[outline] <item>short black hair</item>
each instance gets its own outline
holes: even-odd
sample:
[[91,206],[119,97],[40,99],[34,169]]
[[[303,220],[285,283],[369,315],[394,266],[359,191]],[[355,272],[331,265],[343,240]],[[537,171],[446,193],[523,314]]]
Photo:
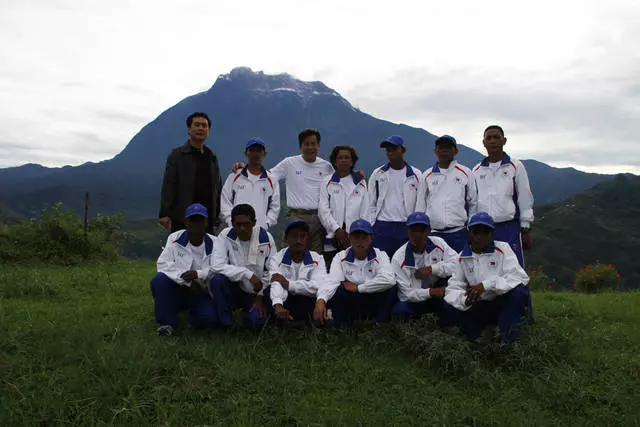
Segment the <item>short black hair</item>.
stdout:
[[490,125],[485,129],[483,133],[483,137],[485,136],[487,131],[489,130],[498,129],[502,137],[504,137],[504,132],[501,126],[497,125]]
[[340,146],[335,146],[332,150],[330,154],[330,162],[334,169],[336,169],[336,161],[340,151],[342,150],[349,151],[352,159],[352,165],[351,170],[352,172],[358,160],[358,156],[356,151],[353,147],[344,145],[338,145]]
[[317,129],[311,128],[306,128],[308,129],[303,129],[298,135],[299,146],[300,148],[302,144],[304,140],[304,139],[310,136],[316,136],[318,143],[322,142],[321,141],[321,137],[320,133]]
[[187,117],[186,122],[188,128],[190,128],[192,124],[194,118],[199,117],[204,118],[206,119],[208,123],[208,127],[211,128],[211,121],[206,113],[202,112],[195,112],[193,113]]
[[231,214],[232,221],[236,216],[243,215],[248,216],[252,221],[256,221],[256,216],[254,208],[251,205],[247,204],[238,204],[232,209]]

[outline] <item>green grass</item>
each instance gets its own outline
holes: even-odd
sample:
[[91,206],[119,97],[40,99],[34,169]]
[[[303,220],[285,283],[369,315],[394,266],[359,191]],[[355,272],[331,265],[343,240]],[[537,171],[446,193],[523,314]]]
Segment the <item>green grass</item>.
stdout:
[[640,311],[640,293],[588,295],[546,292],[534,295],[535,326],[525,328],[521,345],[508,347],[472,345],[434,330],[431,318],[414,325],[393,324],[374,329],[366,325],[345,334],[328,329],[312,332],[303,328],[267,329],[254,333],[237,327],[227,332],[196,331],[185,327],[172,337],[156,337],[148,281],[155,271],[153,262],[123,262],[118,264],[75,267],[0,267],[0,425],[221,425],[401,425],[519,426],[532,425],[639,425]]

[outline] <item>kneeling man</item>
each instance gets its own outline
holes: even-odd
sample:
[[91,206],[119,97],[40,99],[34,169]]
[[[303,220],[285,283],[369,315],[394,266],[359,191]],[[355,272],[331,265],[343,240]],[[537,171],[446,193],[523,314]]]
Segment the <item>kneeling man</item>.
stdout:
[[406,228],[409,242],[402,246],[394,255],[392,261],[392,266],[398,286],[398,301],[392,309],[392,317],[402,319],[417,319],[422,315],[429,312],[440,315],[447,282],[455,270],[459,256],[442,238],[431,236],[430,219],[424,212],[415,212],[408,217]]
[[375,323],[389,321],[391,308],[397,299],[397,289],[393,272],[388,257],[386,253],[372,246],[373,234],[373,228],[369,222],[363,219],[358,219],[351,224],[349,232],[350,247],[336,254],[331,265],[327,284],[320,287],[314,312],[314,320],[323,324],[327,317],[327,308],[331,309],[335,325],[339,328],[349,326],[354,319],[363,318],[373,318]]
[[193,326],[202,326],[215,324],[217,318],[211,298],[207,290],[208,282],[211,276],[212,259],[215,237],[205,233],[207,225],[207,208],[200,204],[193,204],[188,207],[185,214],[187,230],[179,230],[169,235],[166,245],[157,261],[157,274],[151,281],[151,290],[154,300],[155,319],[159,325],[158,334],[163,335],[171,335],[174,329],[178,327],[178,316],[181,309],[188,309],[188,321]]
[[284,237],[288,247],[283,249],[271,258],[269,273],[271,277],[271,284],[265,291],[265,298],[269,306],[273,307],[276,319],[281,321],[298,320],[310,323],[313,314],[318,288],[327,281],[326,267],[323,256],[314,251],[309,251],[309,226],[305,221],[294,219],[286,227]]
[[519,340],[521,318],[528,312],[531,321],[531,299],[527,284],[530,279],[519,263],[518,259],[508,243],[494,240],[494,223],[492,218],[487,212],[479,212],[471,217],[468,225],[470,240],[461,253],[457,267],[446,289],[444,310],[459,327],[469,340],[476,340],[487,326],[498,324],[502,342],[510,342]]
[[271,258],[277,251],[273,238],[265,229],[256,225],[256,217],[254,209],[249,204],[238,204],[231,210],[231,218],[232,226],[221,231],[217,239],[213,257],[213,268],[215,275],[211,280],[210,286],[220,325],[227,327],[232,325],[232,309],[240,308],[244,311],[245,323],[253,328],[263,325],[266,318],[266,305],[263,298],[263,287],[269,282],[268,267]]

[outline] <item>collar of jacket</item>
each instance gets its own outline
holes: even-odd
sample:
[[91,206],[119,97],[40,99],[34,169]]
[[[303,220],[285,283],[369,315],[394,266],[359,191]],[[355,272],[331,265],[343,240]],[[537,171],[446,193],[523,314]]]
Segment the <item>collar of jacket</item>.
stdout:
[[[264,228],[260,227],[259,236],[258,241],[259,239],[259,244],[265,244],[269,243],[269,239],[267,231]],[[237,242],[238,238],[237,233],[233,227],[227,232],[227,233],[226,237],[235,243]]]
[[[413,169],[409,164],[405,162],[406,172],[406,177],[410,177],[415,175]],[[383,172],[387,172],[390,168],[390,162],[387,162],[386,164],[381,167],[381,169]]]
[[[267,178],[267,172],[265,168],[263,167],[261,167],[261,174],[259,178],[262,179]],[[241,173],[244,177],[248,178],[248,166],[246,166],[242,169]]]
[[[460,255],[462,259],[463,258],[469,258],[473,256],[473,252],[470,244],[466,243]],[[491,241],[483,253],[484,254],[494,253],[496,249],[494,240],[491,240]]]
[[[343,261],[345,261],[349,263],[354,263],[355,261],[355,256],[354,252],[352,248],[349,248]],[[367,261],[371,261],[376,259],[376,254],[374,249],[372,246],[369,251],[367,258]]]
[[[406,244],[405,255],[405,260],[401,265],[409,267],[415,267],[415,262],[414,253],[412,248],[410,242]],[[428,237],[425,251],[427,254],[431,252],[436,249],[436,246]]]
[[[355,172],[351,172],[351,176],[353,180],[355,185],[358,185],[361,180],[363,179],[361,175],[360,174]],[[330,181],[335,183],[339,183],[341,179],[337,171],[332,176]]]
[[[189,241],[188,231],[185,230],[174,242],[181,246],[186,248]],[[213,247],[213,241],[206,233],[204,237],[206,255],[210,255],[212,251]]]
[[[437,160],[432,169],[432,173],[440,173],[441,171],[439,167],[439,162],[438,164]],[[454,169],[457,163],[455,160],[452,160],[449,166],[449,170],[453,165]]]
[[[511,163],[511,159],[509,155],[505,152],[504,151],[504,156],[502,161],[501,162],[501,166],[504,165]],[[490,163],[488,157],[486,157],[482,160],[481,165],[481,166],[488,167]]]
[[[304,252],[303,261],[304,265],[310,265],[314,264],[314,261],[310,252],[307,248]],[[289,266],[292,264],[292,260],[290,254],[290,250],[291,249],[287,248],[283,256],[281,263]]]
[[[197,149],[190,144],[188,140],[178,149],[183,153],[188,154],[189,154],[197,150]],[[203,153],[207,153],[213,157],[215,157],[215,153],[205,144],[203,144]]]

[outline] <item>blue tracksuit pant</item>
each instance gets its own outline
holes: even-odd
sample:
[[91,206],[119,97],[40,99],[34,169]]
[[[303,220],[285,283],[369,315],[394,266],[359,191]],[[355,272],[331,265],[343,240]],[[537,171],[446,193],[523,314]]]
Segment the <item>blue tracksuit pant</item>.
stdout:
[[241,308],[244,313],[244,321],[247,326],[254,327],[259,327],[264,324],[265,319],[257,308],[252,309],[256,296],[242,290],[239,283],[231,282],[225,275],[217,274],[211,279],[210,288],[218,317],[219,324],[223,326],[232,326],[232,313],[234,309]]
[[201,326],[212,325],[216,323],[217,317],[213,302],[208,294],[202,295],[192,295],[187,287],[179,285],[163,273],[157,273],[151,281],[151,290],[154,300],[154,309],[156,322],[161,325],[171,325],[174,329],[178,327],[179,320],[179,312],[182,310],[188,310],[188,322],[193,326],[197,327]]

